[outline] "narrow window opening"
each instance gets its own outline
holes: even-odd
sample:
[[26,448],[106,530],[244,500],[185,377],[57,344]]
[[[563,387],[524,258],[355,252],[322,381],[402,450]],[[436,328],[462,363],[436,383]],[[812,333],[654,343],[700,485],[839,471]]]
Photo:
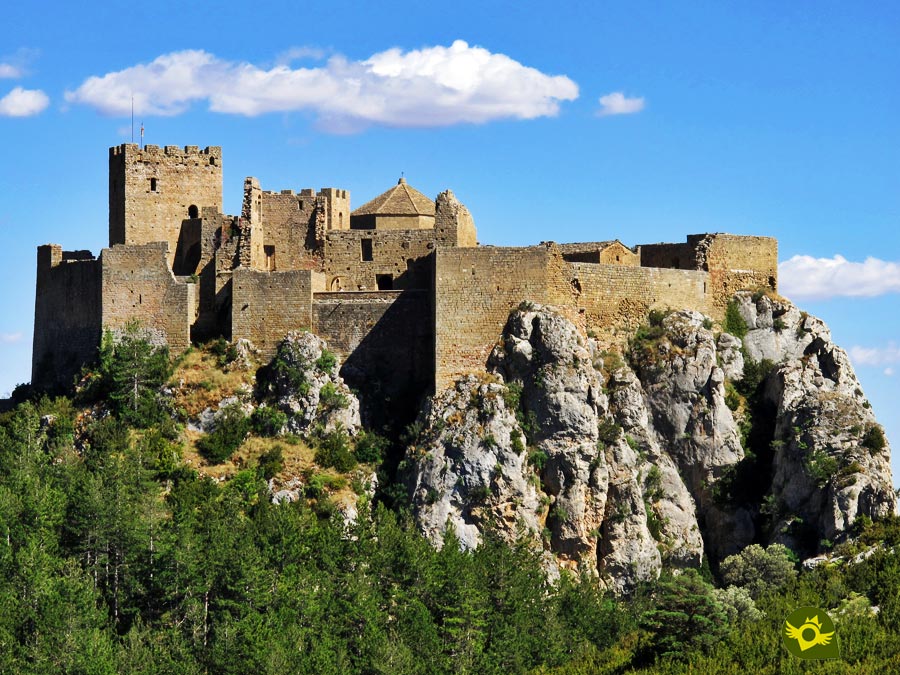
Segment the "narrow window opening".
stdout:
[[158,192],[158,182],[157,178],[153,177],[155,178],[150,178],[150,191],[153,192]]
[[195,219],[199,217],[199,208],[195,205],[190,205],[188,211],[188,215],[190,219]]
[[264,245],[264,250],[266,258],[266,267],[267,271],[273,271],[276,269],[275,262],[275,245]]
[[393,276],[390,274],[377,274],[376,277],[376,282],[378,290],[393,290]]
[[361,239],[361,261],[373,261],[373,250],[372,239]]
[[677,269],[680,269],[680,258],[676,257],[675,257],[673,261],[673,267]]
[[342,229],[343,223],[343,213],[341,212],[339,212],[339,229]]

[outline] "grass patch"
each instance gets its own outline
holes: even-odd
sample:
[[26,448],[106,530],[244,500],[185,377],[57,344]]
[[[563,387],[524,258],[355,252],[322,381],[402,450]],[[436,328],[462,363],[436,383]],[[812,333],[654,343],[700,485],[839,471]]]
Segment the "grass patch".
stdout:
[[745,337],[748,331],[748,325],[741,315],[737,301],[733,299],[729,301],[726,308],[724,324],[723,325],[725,331],[741,339]]
[[242,388],[253,388],[249,380],[253,372],[238,371],[224,372],[219,364],[219,356],[203,348],[189,350],[176,363],[176,369],[170,380],[170,385],[175,392],[174,401],[176,408],[181,410],[189,418],[196,418],[205,408],[215,408],[221,400],[233,396]]

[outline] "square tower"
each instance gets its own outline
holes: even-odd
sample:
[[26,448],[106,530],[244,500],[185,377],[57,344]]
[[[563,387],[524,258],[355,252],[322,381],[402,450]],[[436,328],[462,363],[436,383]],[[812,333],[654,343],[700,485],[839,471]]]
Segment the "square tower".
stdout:
[[141,244],[164,241],[169,243],[169,265],[173,262],[183,220],[199,218],[204,207],[212,207],[222,212],[222,173],[221,146],[210,146],[201,151],[197,146],[164,146],[147,145],[142,150],[137,144],[123,144],[109,149],[109,245],[122,244]]

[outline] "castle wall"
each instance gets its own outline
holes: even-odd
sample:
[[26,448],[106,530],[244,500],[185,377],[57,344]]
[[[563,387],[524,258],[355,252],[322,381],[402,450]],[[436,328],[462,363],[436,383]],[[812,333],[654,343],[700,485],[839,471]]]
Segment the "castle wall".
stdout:
[[364,388],[368,395],[363,399],[368,412],[378,423],[414,415],[422,396],[430,391],[433,379],[433,333],[430,294],[424,290],[402,291],[315,293],[313,297],[313,331],[327,341],[329,348],[339,354],[343,363],[341,374],[351,387]]
[[231,340],[248,339],[267,357],[273,356],[279,342],[292,330],[311,329],[313,325],[312,310],[313,292],[324,290],[324,275],[308,270],[295,270],[275,272],[268,272],[241,267],[233,269],[231,280]]
[[303,190],[299,195],[288,189],[279,193],[263,192],[261,209],[265,243],[267,254],[267,268],[273,270],[312,269],[320,262],[307,253],[322,247],[316,236],[316,196],[313,190]]
[[59,245],[45,245],[38,248],[34,330],[32,360],[32,384],[38,388],[47,389],[70,386],[83,364],[91,362],[95,358],[101,337],[101,263],[87,252],[63,252]]
[[435,337],[434,354],[436,391],[446,387],[464,373],[483,370],[490,352],[500,335],[510,312],[524,301],[543,303],[560,295],[561,289],[551,289],[549,277],[553,251],[546,247],[517,248],[499,247],[472,247],[468,248],[438,248],[435,255],[434,313]]
[[[429,256],[435,248],[435,231],[430,230],[353,230],[328,232],[326,236],[325,257],[325,268],[328,278],[326,287],[329,291],[348,290],[378,290],[378,275],[390,276],[390,290],[414,288],[427,288],[431,278]],[[365,250],[363,241],[371,242]],[[370,251],[372,260],[364,259]]]
[[173,265],[183,219],[198,217],[204,206],[222,209],[222,167],[220,147],[209,147],[201,151],[197,146],[180,147],[147,145],[142,149],[136,144],[122,144],[109,150],[109,246],[117,244],[143,244],[162,240],[169,244],[169,264]]
[[345,230],[350,229],[350,191],[334,188],[322,188],[317,195],[317,206],[323,214],[324,220],[324,227],[325,231],[336,230]]
[[168,247],[165,241],[139,245],[116,245],[103,250],[100,258],[102,269],[101,291],[102,295],[102,326],[106,329],[124,329],[129,322],[137,320],[143,329],[165,341],[173,354],[178,354],[190,346],[190,329],[197,311],[197,285],[176,279],[168,265]]
[[438,195],[435,204],[435,211],[434,228],[436,241],[442,246],[467,247],[477,246],[477,234],[474,222],[468,209],[458,201],[452,191],[446,190]]
[[658,244],[644,244],[639,247],[640,265],[644,267],[667,268],[688,270],[697,269],[695,248],[687,243],[660,243]]
[[623,245],[619,242],[594,242],[557,244],[560,251],[566,261],[575,262],[610,264],[629,266],[641,266],[640,256]]
[[611,336],[632,333],[646,318],[650,309],[673,309],[690,308],[708,314],[712,313],[709,274],[699,271],[583,263],[568,263],[567,275],[574,291],[571,297],[575,307],[584,314],[585,327],[596,333]]
[[715,296],[714,302],[717,308],[723,309],[736,290],[766,288],[777,291],[777,240],[769,237],[743,236],[717,234],[712,236],[712,240],[706,252],[706,264],[711,273]]

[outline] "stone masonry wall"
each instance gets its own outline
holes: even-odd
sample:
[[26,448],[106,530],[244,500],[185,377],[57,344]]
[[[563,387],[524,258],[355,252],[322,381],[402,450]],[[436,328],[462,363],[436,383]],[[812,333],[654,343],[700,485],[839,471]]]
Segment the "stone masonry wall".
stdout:
[[430,391],[433,380],[433,326],[429,292],[424,290],[317,293],[313,295],[313,331],[327,342],[329,349],[339,354],[343,363],[341,373],[349,385],[366,393],[361,403],[376,426],[391,420],[405,424],[404,416],[414,415],[422,396]]
[[261,212],[269,269],[276,270],[310,269],[319,263],[308,255],[307,250],[312,251],[319,247],[316,238],[315,224],[316,220],[316,196],[314,190],[302,190],[298,195],[291,190],[282,191],[281,193],[263,192]]
[[191,206],[197,207],[197,216],[204,207],[222,208],[222,167],[220,147],[209,147],[201,151],[197,146],[180,147],[147,145],[142,149],[136,144],[122,144],[109,150],[109,246],[117,244],[141,244],[158,241],[169,242],[169,263],[174,262],[182,221],[191,217]]
[[[723,313],[728,302],[736,291],[743,290],[770,289],[777,292],[777,240],[768,237],[740,236],[724,234],[702,236],[703,245],[699,247],[698,255],[710,272],[710,281],[713,294],[712,302],[718,313]],[[695,235],[688,238],[689,242],[693,239],[701,240],[701,235]]]
[[233,270],[231,281],[231,340],[248,339],[267,357],[273,356],[279,343],[289,331],[313,328],[312,301],[313,293],[324,289],[324,275],[308,270],[295,270],[276,272],[268,272],[241,267]]
[[39,388],[47,389],[70,386],[84,363],[89,363],[95,358],[101,337],[100,262],[89,255],[73,255],[57,245],[46,245],[38,247],[37,260],[37,274],[32,362],[32,384]]
[[640,266],[647,267],[682,269],[686,270],[697,269],[695,252],[694,247],[686,243],[661,243],[659,244],[647,244],[639,246]]
[[598,334],[613,335],[630,335],[645,320],[650,309],[673,309],[690,308],[708,314],[712,313],[709,275],[705,272],[697,271],[583,263],[569,263],[568,273],[574,291],[573,300],[576,308],[585,315],[585,327]]
[[190,328],[196,313],[197,285],[175,278],[168,265],[168,246],[164,241],[141,245],[116,245],[104,250],[101,255],[102,277],[101,285],[102,301],[102,325],[104,329],[123,329],[131,320],[137,320],[143,329],[165,341],[173,354],[179,354],[190,346]]
[[548,296],[548,271],[551,253],[546,247],[517,248],[473,247],[469,248],[439,248],[435,255],[435,296],[434,300],[435,328],[435,387],[438,392],[464,373],[484,370],[488,355],[499,337],[511,310],[524,301],[545,302]]
[[446,190],[438,195],[435,204],[435,212],[434,227],[436,242],[443,246],[462,247],[472,247],[477,246],[477,234],[474,222],[469,211],[455,196],[451,190]]
[[618,242],[586,242],[582,243],[557,244],[557,245],[565,260],[571,262],[599,263],[635,266],[640,266],[640,256]]
[[[354,291],[363,290],[369,291],[378,289],[377,275],[390,275],[393,290],[412,288],[427,288],[430,280],[429,257],[435,247],[435,230],[348,230],[328,232],[326,236],[325,257],[325,270],[328,277],[326,287],[329,291],[348,290]],[[372,261],[363,260],[363,239],[371,242]]]

